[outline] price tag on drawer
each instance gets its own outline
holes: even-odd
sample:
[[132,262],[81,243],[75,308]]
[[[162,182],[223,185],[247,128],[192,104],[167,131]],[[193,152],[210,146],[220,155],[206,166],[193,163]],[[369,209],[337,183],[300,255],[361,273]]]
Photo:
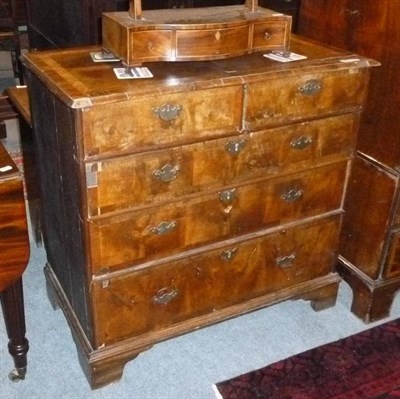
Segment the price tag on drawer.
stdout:
[[118,79],[135,79],[148,78],[152,78],[153,76],[149,69],[146,67],[128,67],[124,68],[114,68],[114,72]]

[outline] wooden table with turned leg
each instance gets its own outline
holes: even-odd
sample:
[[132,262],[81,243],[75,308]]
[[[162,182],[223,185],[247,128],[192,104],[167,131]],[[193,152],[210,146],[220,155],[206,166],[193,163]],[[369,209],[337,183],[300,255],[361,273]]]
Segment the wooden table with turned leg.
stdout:
[[2,144],[0,144],[0,296],[7,333],[9,339],[8,348],[14,362],[15,368],[10,374],[10,379],[17,381],[25,378],[27,363],[27,354],[29,347],[28,341],[25,336],[25,320],[22,281],[22,275],[27,265],[30,252],[22,178],[21,174]]

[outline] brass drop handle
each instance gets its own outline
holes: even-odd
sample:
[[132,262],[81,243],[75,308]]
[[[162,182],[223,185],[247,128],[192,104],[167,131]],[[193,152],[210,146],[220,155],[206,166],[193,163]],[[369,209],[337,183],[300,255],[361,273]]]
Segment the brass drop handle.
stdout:
[[154,114],[158,116],[161,120],[168,122],[170,122],[178,118],[183,108],[182,105],[167,103],[164,104],[158,107],[154,107],[153,110]]
[[178,296],[179,292],[178,288],[173,288],[165,287],[157,291],[156,295],[153,296],[153,303],[159,305],[164,305],[168,304],[171,300]]
[[153,171],[153,177],[165,183],[171,182],[171,181],[175,180],[177,176],[180,169],[179,165],[172,166],[171,164],[165,164],[161,169],[157,169]]
[[294,188],[292,188],[285,193],[281,195],[281,199],[282,199],[286,202],[291,203],[296,201],[302,198],[303,196],[303,190]]
[[283,269],[286,268],[293,266],[293,264],[296,258],[296,254],[294,253],[291,254],[286,256],[278,257],[275,260],[275,264],[279,267]]
[[229,205],[230,204],[235,200],[236,196],[237,189],[235,187],[234,189],[226,190],[219,192],[219,198],[221,202],[225,205]]
[[290,146],[294,149],[299,150],[303,150],[309,146],[313,143],[313,141],[312,137],[306,136],[301,136],[301,137],[294,139],[290,144]]
[[243,149],[246,145],[247,141],[245,139],[241,139],[239,140],[230,140],[225,143],[225,149],[229,154],[234,156],[239,154]]
[[165,235],[175,230],[177,226],[177,222],[175,220],[171,221],[168,221],[170,222],[164,221],[160,222],[158,226],[154,226],[149,228],[149,231],[153,234],[160,236],[161,235]]
[[236,255],[238,251],[238,248],[235,247],[235,248],[227,250],[225,250],[221,251],[220,255],[222,260],[225,262],[231,262]]
[[322,81],[318,79],[310,79],[299,86],[298,91],[303,95],[308,96],[312,96],[318,94],[322,89]]

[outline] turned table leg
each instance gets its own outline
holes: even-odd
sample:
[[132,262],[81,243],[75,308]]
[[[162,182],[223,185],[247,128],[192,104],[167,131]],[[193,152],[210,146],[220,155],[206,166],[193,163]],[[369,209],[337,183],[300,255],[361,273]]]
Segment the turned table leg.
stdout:
[[13,357],[15,368],[9,375],[10,379],[14,381],[24,380],[27,366],[27,354],[29,347],[29,343],[25,336],[25,319],[23,295],[22,278],[19,278],[16,282],[1,292],[0,295],[6,328],[9,340],[8,347],[10,355]]

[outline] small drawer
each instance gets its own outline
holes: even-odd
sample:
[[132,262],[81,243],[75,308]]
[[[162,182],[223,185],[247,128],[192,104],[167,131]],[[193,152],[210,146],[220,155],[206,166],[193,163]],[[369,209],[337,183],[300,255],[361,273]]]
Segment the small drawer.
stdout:
[[279,47],[282,48],[286,48],[289,43],[289,35],[291,27],[286,21],[274,21],[276,22],[258,23],[254,24],[253,41],[253,50],[260,51]]
[[319,118],[333,114],[348,111],[360,110],[366,93],[367,85],[367,70],[358,70],[351,73],[347,69],[342,71],[335,71],[323,73],[313,72],[287,77],[283,77],[248,84],[248,97],[246,101],[245,119],[247,129],[256,130],[271,126],[282,125],[303,119],[314,117]]
[[334,271],[340,218],[334,217],[251,240],[234,244],[173,262],[135,271],[125,275],[95,282],[92,287],[96,329],[96,346],[109,345],[122,340],[165,329],[188,321],[200,316],[221,311],[237,304],[265,295],[274,293],[275,298],[279,298],[280,291],[327,275]]
[[130,32],[130,45],[129,54],[132,59],[140,59],[144,62],[146,62],[148,58],[151,62],[154,58],[165,57],[171,57],[172,39],[172,31],[168,30],[157,30],[155,31],[140,31]]
[[88,211],[90,217],[100,215],[119,210],[124,210],[143,205],[168,201],[198,192],[269,176],[275,176],[281,173],[300,170],[318,165],[347,159],[353,152],[359,118],[359,114],[348,114],[340,116],[296,124],[286,127],[251,133],[158,151],[124,157],[112,158],[108,160],[86,164],[86,178],[88,194]]
[[88,225],[91,251],[91,263],[93,273],[101,274],[136,264],[155,260],[204,245],[250,233],[262,229],[272,228],[305,218],[316,216],[340,209],[347,166],[345,162],[308,171],[241,186],[237,186],[189,199],[120,215],[92,220]]
[[101,156],[114,155],[124,152],[139,152],[145,150],[204,140],[225,135],[240,131],[242,123],[242,106],[243,94],[242,85],[172,94],[137,98],[118,103],[98,105],[85,109],[82,113],[82,120],[84,151],[86,156]]
[[247,52],[249,40],[249,26],[247,25],[242,27],[219,29],[189,30],[176,31],[177,50],[176,59],[182,61],[186,59],[206,59],[214,55],[224,56],[244,54]]

